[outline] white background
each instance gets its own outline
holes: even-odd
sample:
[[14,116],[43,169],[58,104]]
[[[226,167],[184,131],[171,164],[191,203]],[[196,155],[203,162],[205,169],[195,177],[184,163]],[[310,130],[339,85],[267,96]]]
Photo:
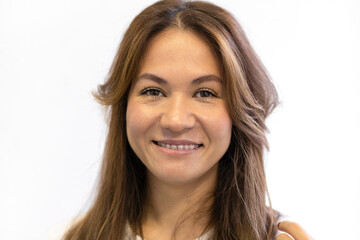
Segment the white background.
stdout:
[[[105,79],[123,33],[133,17],[153,1],[128,1],[42,0],[0,0],[0,239],[23,239],[34,240],[39,239],[52,227],[75,216],[86,205],[94,184],[101,159],[106,129],[101,108],[91,96],[91,91]],[[269,71],[280,93],[282,104],[269,119],[269,138],[271,150],[266,159],[268,181],[273,207],[297,220],[317,239],[359,239],[360,189],[359,139],[360,131],[360,3],[354,0],[314,0],[310,1],[284,0],[244,0],[240,1],[212,1],[232,12],[241,23],[254,47]]]

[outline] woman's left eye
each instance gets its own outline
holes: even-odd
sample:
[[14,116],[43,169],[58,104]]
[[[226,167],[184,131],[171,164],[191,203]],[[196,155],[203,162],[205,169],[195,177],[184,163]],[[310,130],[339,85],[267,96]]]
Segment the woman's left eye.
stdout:
[[203,90],[199,90],[195,95],[195,97],[204,98],[206,98],[217,97],[217,96],[216,92],[213,91],[209,89],[201,89]]

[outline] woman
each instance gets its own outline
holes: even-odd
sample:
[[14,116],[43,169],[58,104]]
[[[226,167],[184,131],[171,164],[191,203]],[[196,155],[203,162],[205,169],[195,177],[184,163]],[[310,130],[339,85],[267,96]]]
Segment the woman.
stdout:
[[[97,197],[87,213],[70,228],[62,239],[148,239],[274,239],[277,233],[278,213],[265,205],[267,190],[263,162],[263,150],[267,147],[265,119],[277,105],[278,99],[276,90],[238,23],[227,11],[207,2],[189,2],[178,0],[165,0],[148,7],[134,19],[124,36],[110,72],[108,80],[100,87],[95,95],[99,102],[109,108],[109,130],[106,144]],[[280,224],[279,229],[287,231],[296,239],[310,239],[296,224],[285,222]],[[286,235],[280,235],[275,239],[291,239]]]

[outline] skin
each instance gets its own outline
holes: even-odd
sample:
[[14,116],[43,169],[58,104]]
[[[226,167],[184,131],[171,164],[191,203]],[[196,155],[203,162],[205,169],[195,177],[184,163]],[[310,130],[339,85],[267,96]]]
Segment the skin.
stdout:
[[284,232],[288,234],[281,234],[275,239],[278,240],[293,240],[291,239],[300,240],[314,240],[300,225],[294,222],[286,221],[284,221],[279,223],[278,228],[279,230]]
[[[149,191],[143,228],[145,239],[170,239],[178,222],[189,209],[198,207],[197,201],[215,188],[218,162],[230,145],[232,124],[223,95],[223,90],[219,64],[211,48],[200,36],[192,32],[178,29],[168,29],[155,36],[149,43],[148,47],[141,61],[138,77],[130,90],[126,115],[127,123],[127,135],[131,146],[136,154],[148,169],[148,187]],[[189,216],[178,231],[177,239],[194,239],[200,236],[207,217],[198,219]],[[179,145],[191,145],[189,141],[200,146],[193,150],[178,150],[169,149],[156,145],[154,141]]]
[[[211,200],[204,204],[197,201],[213,191],[216,183],[218,162],[230,145],[232,123],[226,107],[221,79],[219,64],[210,46],[197,34],[189,31],[176,29],[168,29],[155,36],[150,40],[147,48],[141,60],[138,77],[131,87],[129,94],[126,116],[126,125],[127,136],[131,147],[147,168],[148,172],[148,197],[145,208],[145,215],[143,221],[143,232],[145,239],[170,240],[176,231],[176,239],[194,239],[200,236],[208,220],[208,216],[194,217],[189,209],[198,210],[211,205]],[[157,142],[172,145],[182,145],[181,149],[169,149],[158,145]],[[183,149],[185,145],[193,145],[198,147],[192,150]],[[289,229],[290,234],[297,237],[300,231]],[[180,220],[186,219],[179,229],[176,229]],[[280,235],[277,240],[286,239],[287,235]],[[301,236],[299,240],[307,240]]]

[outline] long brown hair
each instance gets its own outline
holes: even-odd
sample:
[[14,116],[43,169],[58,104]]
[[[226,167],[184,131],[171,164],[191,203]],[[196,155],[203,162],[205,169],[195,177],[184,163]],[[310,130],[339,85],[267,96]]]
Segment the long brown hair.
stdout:
[[278,103],[277,93],[264,67],[251,46],[239,24],[230,13],[215,5],[200,1],[164,0],[155,3],[144,10],[133,20],[125,34],[115,58],[106,82],[99,86],[95,96],[100,103],[108,107],[108,133],[99,180],[98,191],[94,202],[84,217],[70,228],[63,239],[68,240],[107,240],[124,239],[128,226],[142,236],[142,219],[144,212],[144,200],[146,196],[146,168],[132,150],[128,142],[126,132],[126,113],[128,93],[131,85],[137,76],[140,60],[150,39],[158,33],[172,27],[184,30],[194,31],[205,39],[214,51],[221,65],[227,106],[233,123],[231,143],[226,153],[219,162],[217,183],[213,197],[213,204],[209,213],[211,219],[207,226],[213,229],[211,239],[221,240],[242,239],[273,239],[276,231],[277,212],[266,206],[267,190],[263,158],[263,152],[268,146],[265,134],[267,129],[264,121]]

